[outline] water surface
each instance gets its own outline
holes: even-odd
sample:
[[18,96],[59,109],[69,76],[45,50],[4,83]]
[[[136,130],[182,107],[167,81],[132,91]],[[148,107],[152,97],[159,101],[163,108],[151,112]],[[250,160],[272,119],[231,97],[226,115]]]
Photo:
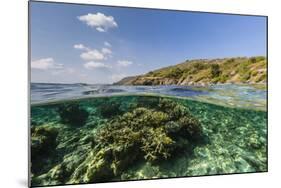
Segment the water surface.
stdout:
[[180,97],[222,105],[246,108],[259,109],[266,110],[266,102],[267,92],[265,87],[260,88],[253,85],[230,84],[212,85],[203,87],[195,86],[127,86],[105,85],[74,84],[59,84],[37,83],[31,83],[31,103],[46,102],[56,100],[62,100],[79,98],[108,96],[125,95],[153,94]]

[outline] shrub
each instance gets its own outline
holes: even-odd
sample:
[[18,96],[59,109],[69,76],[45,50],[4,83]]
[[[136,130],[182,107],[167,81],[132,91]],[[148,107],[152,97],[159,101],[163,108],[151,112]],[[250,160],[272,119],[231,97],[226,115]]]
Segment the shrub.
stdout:
[[219,81],[223,83],[227,81],[229,77],[229,76],[225,74],[221,74],[223,75],[220,75]]
[[244,61],[239,64],[238,70],[241,77],[243,77],[243,75],[247,74],[247,73],[249,70],[248,66],[251,64],[250,60],[247,61],[247,60]]
[[267,59],[263,56],[257,56],[256,59],[257,62],[266,60]]
[[196,63],[195,62],[194,67],[197,71],[201,70],[205,68],[205,65],[204,64],[199,62],[200,63]]
[[232,63],[236,60],[233,58],[231,58],[227,60],[226,63]]
[[245,72],[241,77],[241,81],[245,82],[250,79],[251,75],[249,71]]
[[211,67],[211,72],[212,78],[218,77],[221,73],[221,72],[220,68],[218,64],[212,64]]
[[151,77],[156,76],[157,76],[157,73],[152,71],[150,71],[145,75],[149,76],[153,76]]
[[252,72],[252,76],[256,76],[258,74],[258,70],[257,72],[256,70]]
[[172,69],[168,72],[167,77],[170,78],[180,78],[183,72],[180,68],[177,67]]
[[251,57],[249,60],[249,62],[253,64],[257,62],[257,59],[255,57]]

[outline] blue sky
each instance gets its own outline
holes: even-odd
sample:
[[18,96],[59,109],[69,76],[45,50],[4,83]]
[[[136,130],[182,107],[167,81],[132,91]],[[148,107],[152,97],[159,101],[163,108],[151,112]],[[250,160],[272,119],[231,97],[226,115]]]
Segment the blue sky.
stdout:
[[31,2],[30,14],[31,34],[31,82],[40,82],[71,83],[83,82],[88,83],[112,83],[124,77],[148,72],[162,67],[180,63],[188,59],[216,58],[244,56],[266,55],[266,17],[260,17],[218,14],[187,12],[144,9],[121,8],[100,6]]

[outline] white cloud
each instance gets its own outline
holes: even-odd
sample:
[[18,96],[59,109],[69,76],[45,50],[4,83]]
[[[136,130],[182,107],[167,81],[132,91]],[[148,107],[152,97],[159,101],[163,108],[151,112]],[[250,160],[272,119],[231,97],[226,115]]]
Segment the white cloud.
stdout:
[[117,63],[118,66],[126,67],[132,65],[133,63],[133,62],[125,60],[119,60]]
[[102,53],[106,55],[107,54],[111,54],[112,52],[110,49],[106,48],[102,48]]
[[107,16],[102,13],[99,13],[99,12],[95,14],[88,13],[87,15],[78,16],[78,19],[83,22],[87,24],[88,26],[96,28],[97,31],[102,32],[106,32],[109,28],[113,28],[118,27],[118,24],[115,22],[114,17],[110,16]]
[[53,69],[61,69],[63,68],[63,64],[61,64],[55,63],[54,59],[52,58],[42,58],[44,59],[34,60],[36,61],[31,61],[31,68],[34,69],[44,70]]
[[80,56],[83,60],[88,61],[102,61],[108,59],[109,56],[110,58],[112,53],[111,49],[107,48],[102,48],[101,50],[93,49],[90,48],[85,46],[82,44],[76,44],[73,46],[75,49],[79,49],[84,51]]
[[109,42],[105,41],[104,44],[105,46],[110,47],[112,46]]
[[83,60],[88,61],[101,61],[106,59],[106,56],[101,52],[95,49],[91,50],[90,50],[86,52],[83,52],[80,56]]
[[105,64],[100,62],[96,62],[90,61],[92,62],[88,62],[84,64],[84,67],[87,69],[92,69],[107,68],[111,68],[111,66]]
[[88,51],[92,50],[88,47],[82,44],[75,44],[73,47],[76,49],[87,51]]
[[82,44],[76,44],[73,46],[75,49],[87,50],[89,49]]
[[106,32],[106,30],[105,29],[101,27],[97,27],[96,30],[100,32]]
[[84,49],[85,48],[83,44],[75,44],[73,47],[76,49]]

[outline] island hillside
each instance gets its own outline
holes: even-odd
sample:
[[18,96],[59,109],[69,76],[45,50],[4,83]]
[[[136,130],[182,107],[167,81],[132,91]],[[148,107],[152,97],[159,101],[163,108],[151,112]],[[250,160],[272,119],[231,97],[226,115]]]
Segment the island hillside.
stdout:
[[148,73],[141,75],[136,76],[126,77],[119,81],[113,84],[118,85],[202,85],[202,86],[211,84],[230,83],[234,83],[238,84],[242,83],[253,84],[265,84],[267,77],[267,61],[265,57],[261,56],[257,56],[255,57],[238,57],[234,58],[212,59],[208,59],[186,60],[185,62],[175,65],[148,72]]

